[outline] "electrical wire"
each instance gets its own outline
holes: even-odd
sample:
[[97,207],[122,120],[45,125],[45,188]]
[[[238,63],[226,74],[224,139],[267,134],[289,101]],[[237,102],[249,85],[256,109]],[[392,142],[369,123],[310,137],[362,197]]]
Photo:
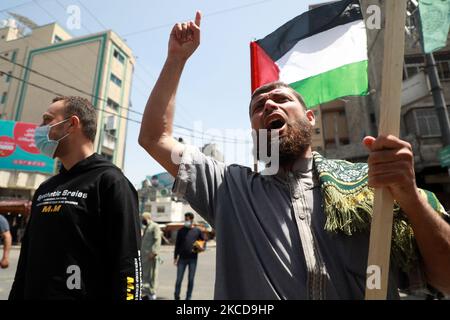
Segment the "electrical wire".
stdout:
[[[197,131],[187,127],[181,126],[174,124],[172,127],[185,130],[191,132],[190,136],[197,138],[204,139],[205,136],[211,138],[219,142],[230,143],[230,144],[235,143],[249,144],[251,141],[237,139],[227,138],[214,135],[207,135],[203,132]],[[6,71],[0,70],[0,76],[7,75],[12,78],[16,80],[20,81],[34,87],[52,94],[56,96],[62,96],[62,94],[56,91],[28,81],[7,73]],[[105,109],[96,107],[96,110],[101,111],[140,125],[143,122],[118,114],[114,113]],[[202,136],[194,135],[194,133],[198,134],[202,134]]]

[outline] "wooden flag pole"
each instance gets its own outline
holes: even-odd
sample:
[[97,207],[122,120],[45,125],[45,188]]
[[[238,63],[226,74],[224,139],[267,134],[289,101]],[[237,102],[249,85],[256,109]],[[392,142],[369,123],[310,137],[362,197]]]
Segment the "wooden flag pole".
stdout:
[[[384,54],[383,59],[380,112],[379,135],[386,135],[391,134],[398,137],[400,129],[400,120],[402,85],[403,64],[404,60],[405,22],[407,0],[385,0]],[[393,216],[393,206],[394,202],[391,194],[388,189],[375,189],[373,215],[371,227],[366,286],[366,300],[381,300],[386,299],[388,282]]]

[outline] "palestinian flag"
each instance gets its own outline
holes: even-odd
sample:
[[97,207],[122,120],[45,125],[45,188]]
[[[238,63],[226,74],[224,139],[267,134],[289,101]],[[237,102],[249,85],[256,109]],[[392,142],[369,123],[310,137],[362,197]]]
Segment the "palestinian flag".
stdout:
[[368,71],[367,43],[366,30],[358,0],[345,0],[321,6],[300,15],[285,24],[275,31],[264,38],[251,43],[251,64],[252,92],[260,86],[273,81],[279,80],[289,84],[304,97],[306,103],[309,108],[345,96],[368,94]]

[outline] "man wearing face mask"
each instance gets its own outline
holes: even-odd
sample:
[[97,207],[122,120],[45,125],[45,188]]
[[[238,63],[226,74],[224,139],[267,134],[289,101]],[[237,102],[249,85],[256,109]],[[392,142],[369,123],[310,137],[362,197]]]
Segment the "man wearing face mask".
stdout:
[[185,271],[187,266],[189,268],[188,277],[188,284],[186,296],[186,300],[190,300],[192,296],[198,256],[199,249],[203,252],[204,247],[197,249],[195,245],[196,241],[205,241],[205,238],[201,230],[193,226],[194,215],[191,213],[186,213],[184,226],[178,231],[176,241],[174,256],[174,263],[177,267],[177,276],[174,296],[176,301],[180,299],[181,286]]
[[42,299],[87,300],[98,299],[121,300],[140,300],[140,226],[137,195],[136,191],[120,170],[110,162],[94,152],[97,119],[96,111],[89,101],[80,97],[57,97],[43,115],[42,125],[35,131],[35,144],[43,154],[60,160],[62,165],[59,173],[42,184],[34,194],[31,215],[22,243],[22,247],[15,278],[9,299],[14,300]]
[[145,211],[142,215],[142,224],[145,226],[142,238],[141,253],[142,257],[143,283],[143,300],[156,300],[156,290],[159,267],[160,262],[162,261],[159,255],[161,244],[161,230],[158,224],[152,220],[151,214]]

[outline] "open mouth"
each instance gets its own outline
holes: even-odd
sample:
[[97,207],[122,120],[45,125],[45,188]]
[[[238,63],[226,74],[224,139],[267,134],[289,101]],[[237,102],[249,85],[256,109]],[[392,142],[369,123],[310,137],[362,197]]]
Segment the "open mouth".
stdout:
[[280,130],[284,128],[286,124],[286,122],[284,118],[282,116],[278,115],[273,115],[268,117],[265,122],[265,128],[270,131],[273,130]]
[[285,124],[285,122],[284,121],[280,119],[276,119],[276,120],[270,122],[267,129],[274,130],[281,129]]

